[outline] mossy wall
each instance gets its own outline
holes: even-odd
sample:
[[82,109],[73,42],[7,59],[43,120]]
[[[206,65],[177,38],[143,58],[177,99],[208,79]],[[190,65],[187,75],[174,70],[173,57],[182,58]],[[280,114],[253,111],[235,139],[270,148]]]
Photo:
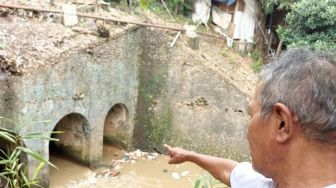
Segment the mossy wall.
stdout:
[[136,114],[136,122],[134,128],[133,147],[152,151],[154,148],[164,153],[163,144],[165,143],[193,150],[202,153],[240,160],[245,160],[249,158],[247,144],[245,135],[248,116],[245,110],[248,100],[246,94],[234,87],[215,70],[209,67],[211,62],[199,55],[197,50],[188,50],[189,47],[184,45],[182,38],[173,49],[169,45],[175,35],[170,36],[164,34],[160,31],[156,30],[143,29],[141,32],[142,39],[140,43],[141,47],[138,65],[138,79],[139,83]]
[[169,138],[172,126],[172,110],[167,97],[167,84],[166,86],[169,63],[171,52],[167,45],[161,45],[167,41],[166,36],[158,32],[149,32],[145,30],[142,31],[143,40],[141,44],[143,46],[141,54],[139,58],[139,70],[138,74],[139,84],[136,122],[134,130],[134,147],[149,150],[153,150],[153,148],[162,148],[162,144]]

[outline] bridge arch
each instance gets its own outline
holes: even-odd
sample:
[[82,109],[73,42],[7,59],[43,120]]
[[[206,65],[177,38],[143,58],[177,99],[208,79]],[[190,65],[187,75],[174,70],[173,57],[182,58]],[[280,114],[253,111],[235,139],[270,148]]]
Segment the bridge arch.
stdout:
[[90,136],[91,132],[89,123],[85,116],[84,116],[79,113],[71,113],[66,115],[58,121],[53,130],[54,131],[59,131],[63,133],[51,134],[51,137],[59,139],[59,141],[55,142],[49,142],[49,153],[54,152],[61,153],[75,160],[85,164],[89,164],[90,160]]
[[129,119],[128,121],[129,113],[127,107],[122,103],[116,103],[111,107],[106,116],[104,124],[104,143],[111,144],[124,148],[125,148],[129,147],[130,143],[130,131],[131,133],[132,129],[130,126]]

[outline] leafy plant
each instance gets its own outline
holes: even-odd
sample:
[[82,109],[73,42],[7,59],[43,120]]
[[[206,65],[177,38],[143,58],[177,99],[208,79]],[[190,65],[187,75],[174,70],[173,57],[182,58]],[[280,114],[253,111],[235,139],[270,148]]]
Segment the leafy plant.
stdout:
[[256,49],[256,50],[253,51],[251,55],[252,59],[252,62],[251,67],[255,73],[256,73],[260,72],[263,66],[262,52]]
[[[39,181],[38,176],[41,171],[46,164],[56,168],[55,166],[38,153],[24,146],[23,140],[39,139],[42,140],[57,141],[57,139],[51,138],[43,133],[28,133],[23,135],[19,135],[17,131],[10,130],[5,128],[0,128],[0,140],[6,143],[8,143],[6,148],[0,148],[0,165],[3,169],[0,173],[0,178],[7,181],[7,185],[1,185],[7,187],[16,188],[18,187],[23,188],[29,188],[33,186],[39,186]],[[35,170],[31,178],[27,177],[27,165],[24,161],[28,155],[39,161],[39,164]],[[15,127],[23,127],[17,123],[9,119],[0,116],[0,119],[5,120],[15,125]]]
[[144,9],[149,9],[155,2],[155,0],[140,0],[140,7]]
[[168,1],[167,2],[168,6],[171,11],[176,14],[181,14],[185,16],[187,16],[191,13],[194,1],[190,0],[170,0]]
[[283,27],[279,27],[277,31],[280,36],[281,40],[290,47],[307,46],[314,50],[319,51],[336,51],[336,45],[336,4],[334,0],[327,0],[323,1],[313,0],[302,0],[293,4],[291,12],[288,13],[286,17],[287,26]]
[[194,188],[228,188],[228,187],[216,179],[208,173],[207,173],[199,176],[196,180],[194,184]]
[[276,10],[290,10],[291,8],[291,7],[296,0],[263,0],[262,3],[262,7],[265,14],[270,14]]

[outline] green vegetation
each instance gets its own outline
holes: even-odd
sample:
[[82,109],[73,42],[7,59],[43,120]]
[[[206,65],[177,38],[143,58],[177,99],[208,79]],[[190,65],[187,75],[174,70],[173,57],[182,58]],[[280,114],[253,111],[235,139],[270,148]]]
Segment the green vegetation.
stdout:
[[137,142],[140,146],[150,150],[151,149],[156,148],[160,149],[165,142],[169,139],[172,125],[172,112],[169,101],[167,101],[166,90],[166,86],[168,74],[168,63],[160,56],[158,56],[157,52],[168,52],[162,46],[156,43],[151,43],[150,48],[146,48],[144,49],[139,68],[139,86],[137,114],[142,114],[137,116],[137,125],[135,128],[135,135]]
[[194,188],[228,188],[228,187],[216,179],[208,173],[207,173],[199,176],[194,183]]
[[155,146],[160,146],[164,144],[166,136],[169,134],[171,127],[172,121],[171,123],[172,112],[170,107],[166,107],[163,111],[163,112],[158,115],[158,117],[152,117],[152,119],[150,119],[151,124],[151,129],[147,129],[146,135],[148,139],[149,143],[151,143]]
[[230,64],[235,64],[236,62],[236,58],[234,54],[232,53],[234,53],[233,50],[225,47],[225,49],[224,47],[221,53],[222,56],[225,57],[225,61],[229,63]]
[[263,10],[265,14],[269,14],[275,11],[276,10],[286,10],[284,11],[290,10],[292,5],[295,0],[264,0],[262,6]]
[[254,72],[257,73],[261,71],[263,66],[262,52],[259,50],[255,49],[252,53],[252,62],[251,66]]
[[[25,188],[29,188],[35,186],[39,186],[39,181],[38,176],[41,171],[46,164],[56,168],[56,167],[38,153],[29,149],[25,146],[23,141],[36,139],[52,141],[57,141],[57,139],[51,138],[45,134],[41,133],[30,133],[22,135],[18,135],[18,131],[14,131],[3,128],[0,128],[0,142],[7,147],[3,148],[0,148],[0,166],[1,170],[0,175],[1,180],[0,183],[2,183],[5,181],[8,187],[13,188],[18,188],[16,187]],[[29,178],[27,175],[27,166],[25,162],[23,162],[27,159],[27,155],[39,161],[39,163],[33,174],[33,176]],[[6,118],[0,117],[1,121],[2,120],[8,121],[16,127],[23,127],[19,124]],[[6,185],[1,185],[5,187]]]
[[148,9],[156,3],[156,1],[154,0],[140,0],[140,7],[144,9]]
[[262,5],[265,14],[269,15],[275,11],[280,10],[288,12],[285,19],[285,25],[278,27],[277,32],[281,40],[287,47],[292,48],[304,46],[312,49],[318,52],[322,51],[325,52],[327,51],[336,52],[336,13],[336,5],[335,0],[326,0],[322,1],[316,0],[285,0],[281,1],[265,0]]
[[[170,12],[176,15],[180,15],[189,16],[192,11],[193,1],[191,0],[164,0],[165,4],[167,5]],[[158,9],[159,6],[162,11],[163,9],[161,0],[140,0],[140,2],[139,6],[144,9]]]
[[334,0],[327,0],[323,1],[313,0],[302,0],[297,2],[292,5],[292,10],[287,14],[286,18],[287,26],[283,27],[280,27],[277,31],[280,36],[281,40],[285,42],[289,47],[294,47],[307,46],[316,51],[336,51],[336,4]]
[[171,127],[171,118],[172,114],[171,109],[168,104],[162,104],[162,109],[158,110],[161,112],[159,112],[154,109],[158,105],[156,101],[161,97],[161,93],[165,83],[165,74],[162,67],[161,71],[157,71],[157,73],[153,75],[148,76],[144,82],[143,87],[140,87],[142,92],[143,102],[144,107],[146,112],[144,113],[143,118],[145,134],[148,144],[152,147],[156,147],[161,146],[168,135],[169,131]]
[[193,0],[171,0],[167,1],[169,9],[176,15],[180,14],[181,15],[187,16],[191,14],[193,5]]

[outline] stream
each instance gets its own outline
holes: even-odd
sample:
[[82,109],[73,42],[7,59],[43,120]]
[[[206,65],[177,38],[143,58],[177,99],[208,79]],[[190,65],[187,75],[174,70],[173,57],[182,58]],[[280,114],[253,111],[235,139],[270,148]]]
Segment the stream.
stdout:
[[[139,158],[135,160],[130,160],[116,165],[114,169],[108,170],[108,168],[101,167],[100,169],[93,171],[87,167],[72,161],[61,155],[54,154],[50,156],[50,161],[60,169],[51,168],[50,173],[50,188],[87,188],[91,187],[108,188],[184,188],[193,188],[195,180],[202,174],[206,174],[205,171],[196,165],[188,162],[177,165],[168,165],[169,156],[159,155],[155,157]],[[117,161],[125,157],[124,151],[112,146],[104,145],[103,162],[105,163],[109,163]]]

